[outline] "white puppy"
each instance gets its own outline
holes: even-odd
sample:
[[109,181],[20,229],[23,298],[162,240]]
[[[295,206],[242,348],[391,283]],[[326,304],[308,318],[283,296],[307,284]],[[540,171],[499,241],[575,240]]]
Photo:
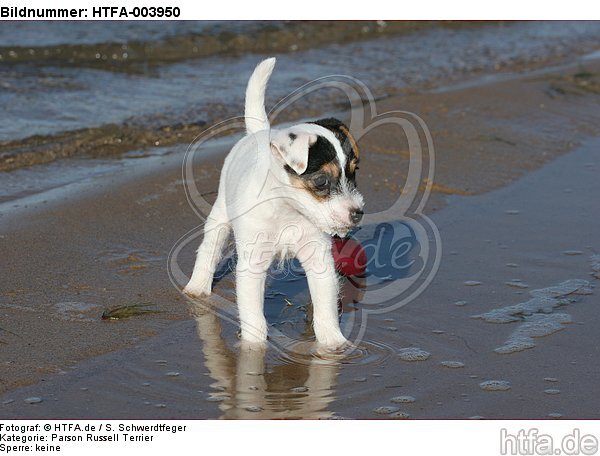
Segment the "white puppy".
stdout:
[[272,58],[260,62],[249,80],[246,93],[245,116],[247,135],[234,146],[224,162],[219,185],[218,196],[205,225],[203,241],[199,248],[192,276],[183,292],[193,296],[210,295],[214,273],[231,230],[234,234],[237,255],[236,288],[242,340],[261,344],[267,339],[267,325],[263,310],[266,274],[275,258],[297,257],[305,270],[313,304],[313,325],[317,341],[329,348],[339,348],[347,342],[340,329],[338,317],[338,281],[331,249],[331,235],[345,236],[362,218],[363,198],[356,188],[355,177],[359,156],[357,145],[343,122],[330,118],[280,129],[271,128],[264,106],[265,90],[276,60]]

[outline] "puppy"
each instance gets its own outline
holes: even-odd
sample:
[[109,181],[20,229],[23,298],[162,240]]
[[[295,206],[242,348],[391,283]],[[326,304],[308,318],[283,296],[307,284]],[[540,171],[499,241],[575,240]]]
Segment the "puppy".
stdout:
[[340,121],[330,118],[279,129],[270,127],[264,104],[266,86],[275,64],[275,58],[269,58],[258,65],[249,80],[246,92],[245,109],[246,136],[236,143],[225,160],[220,179],[217,199],[205,224],[203,241],[199,247],[191,279],[184,290],[187,295],[210,296],[214,273],[229,235],[233,231],[237,253],[236,289],[242,341],[263,344],[267,338],[267,323],[263,312],[266,276],[271,263],[277,258],[297,257],[305,270],[313,305],[313,324],[317,342],[331,349],[341,348],[348,342],[340,330],[337,305],[339,286],[331,249],[331,235],[344,236],[362,219],[363,198],[356,188],[355,176],[359,159],[358,148],[347,127]]

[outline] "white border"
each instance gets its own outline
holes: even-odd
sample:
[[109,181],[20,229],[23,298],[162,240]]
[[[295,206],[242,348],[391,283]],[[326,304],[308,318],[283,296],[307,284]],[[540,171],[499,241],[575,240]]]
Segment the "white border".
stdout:
[[573,0],[567,3],[556,0],[541,1],[505,0],[501,2],[477,2],[466,0],[422,0],[416,1],[362,0],[303,0],[292,2],[283,2],[279,0],[238,0],[220,1],[178,0],[101,0],[89,1],[59,0],[55,1],[43,0],[26,1],[22,0],[2,1],[1,6],[12,6],[34,8],[88,8],[104,6],[132,7],[137,6],[178,6],[181,11],[180,20],[428,20],[570,20],[583,19],[587,20],[600,19],[600,2]]

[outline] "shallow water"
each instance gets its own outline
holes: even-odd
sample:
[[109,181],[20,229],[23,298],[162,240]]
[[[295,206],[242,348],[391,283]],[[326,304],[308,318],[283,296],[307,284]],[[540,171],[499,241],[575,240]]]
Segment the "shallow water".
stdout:
[[123,22],[101,21],[7,21],[0,21],[0,46],[7,47],[30,47],[35,48],[71,44],[127,43],[129,41],[145,41],[160,40],[171,36],[205,32],[211,28],[224,31],[233,29],[240,31],[244,31],[244,23],[240,22],[214,21],[209,22],[197,21],[127,21]]
[[517,322],[521,323],[512,333],[504,344],[494,349],[497,354],[508,354],[530,349],[536,346],[535,339],[549,335],[564,329],[565,325],[573,322],[570,315],[565,313],[554,313],[554,309],[559,307],[563,308],[569,304],[575,302],[574,295],[587,295],[592,294],[592,285],[589,281],[580,279],[572,279],[562,282],[558,285],[541,289],[531,290],[529,293],[533,298],[528,301],[496,309],[473,317],[482,319],[487,322],[504,324]]
[[[280,59],[268,90],[269,106],[306,82],[326,75],[345,74],[361,80],[378,96],[446,81],[463,80],[470,75],[510,68],[528,67],[544,61],[566,61],[597,50],[600,43],[600,25],[596,22],[539,22],[494,24],[453,28],[434,27],[407,34],[381,33],[380,38],[332,45],[336,34],[308,49],[289,53],[287,48],[265,53],[237,55],[218,51],[203,58],[194,58],[193,52],[176,61],[164,62],[146,55],[135,67],[116,67],[101,63],[94,66],[75,60],[44,60],[42,51],[51,45],[58,49],[67,44],[81,44],[101,41],[159,43],[168,38],[202,35],[218,36],[222,33],[249,35],[268,27],[285,31],[287,24],[237,23],[208,24],[202,23],[168,24],[157,34],[156,23],[110,23],[102,33],[94,34],[97,25],[86,26],[81,23],[62,23],[60,35],[53,24],[45,23],[38,29],[27,23],[4,23],[0,35],[0,48],[6,47],[0,63],[0,104],[4,107],[0,119],[0,141],[13,141],[10,145],[0,145],[0,162],[7,162],[15,153],[32,152],[41,154],[28,159],[27,164],[45,161],[35,135],[53,135],[60,132],[90,129],[79,133],[76,139],[68,135],[61,142],[85,143],[93,138],[103,138],[111,145],[117,137],[130,135],[133,127],[147,142],[136,139],[127,147],[135,148],[159,142],[163,134],[156,128],[192,128],[242,113],[244,88],[252,69],[260,59],[274,53]],[[339,93],[325,90],[318,96],[303,100],[294,108],[310,112],[317,103],[319,114],[339,107]],[[26,46],[18,49],[18,55],[26,54],[26,58],[9,58],[16,50],[8,50],[10,46]],[[72,154],[83,154],[87,148],[74,146]],[[341,23],[338,27],[347,29],[353,25]],[[382,28],[388,30],[398,26],[393,24]]]

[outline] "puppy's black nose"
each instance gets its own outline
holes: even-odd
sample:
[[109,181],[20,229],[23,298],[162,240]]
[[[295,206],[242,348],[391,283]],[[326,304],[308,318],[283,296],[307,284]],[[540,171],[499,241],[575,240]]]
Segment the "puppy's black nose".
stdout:
[[364,214],[362,210],[358,209],[351,212],[350,217],[353,224],[358,224],[361,220]]

